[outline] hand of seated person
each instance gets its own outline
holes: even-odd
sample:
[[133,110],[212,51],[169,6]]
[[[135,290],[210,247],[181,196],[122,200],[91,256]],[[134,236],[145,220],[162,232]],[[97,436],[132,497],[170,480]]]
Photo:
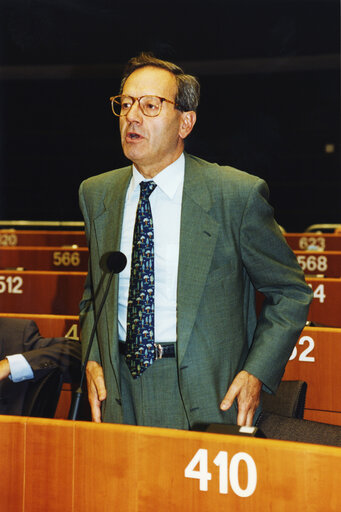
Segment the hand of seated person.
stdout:
[[0,361],[0,381],[5,379],[6,378],[10,375],[10,368],[8,360],[6,358]]

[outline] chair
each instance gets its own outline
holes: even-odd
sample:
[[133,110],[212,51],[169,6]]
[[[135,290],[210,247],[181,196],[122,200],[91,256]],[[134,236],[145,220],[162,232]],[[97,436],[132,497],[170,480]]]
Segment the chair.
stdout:
[[39,380],[30,382],[27,389],[24,402],[22,415],[36,417],[53,418],[55,414],[61,391],[63,380],[63,376],[60,370],[56,368]]
[[307,389],[307,383],[298,379],[297,381],[281,381],[276,394],[272,395],[264,391],[261,392],[262,408],[264,412],[277,414],[282,416],[303,419],[305,402]]
[[323,224],[316,224],[308,226],[305,230],[305,232],[328,233],[332,233],[334,232],[341,227],[341,224],[337,224],[325,223]]
[[296,418],[291,418],[271,413],[263,412],[260,416],[257,422],[257,426],[267,438],[281,440],[336,446],[341,446],[341,426],[322,423]]
[[307,388],[307,383],[303,381],[282,381],[275,395],[270,395],[262,391],[263,410],[256,423],[256,427],[261,430],[266,438],[336,446],[341,446],[341,426],[322,423],[303,419],[305,399]]

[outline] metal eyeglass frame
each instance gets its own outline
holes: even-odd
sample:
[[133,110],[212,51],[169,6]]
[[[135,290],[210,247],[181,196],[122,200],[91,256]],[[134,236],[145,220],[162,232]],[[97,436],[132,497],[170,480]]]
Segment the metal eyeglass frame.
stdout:
[[[111,105],[113,114],[118,117],[123,117],[127,115],[130,111],[136,101],[138,101],[140,110],[143,114],[144,115],[148,117],[156,117],[161,113],[163,101],[172,104],[177,108],[177,104],[173,101],[167,99],[163,97],[161,97],[154,95],[144,95],[140,97],[135,97],[128,95],[115,95],[117,96],[110,97]],[[158,112],[156,115],[152,115],[146,114],[142,107],[141,106],[140,101],[144,98],[149,98],[147,97],[154,98],[158,98],[161,102],[161,104]],[[127,111],[125,114],[117,114],[114,109],[114,103],[119,104],[116,100],[123,97],[131,98],[133,101],[131,106]]]

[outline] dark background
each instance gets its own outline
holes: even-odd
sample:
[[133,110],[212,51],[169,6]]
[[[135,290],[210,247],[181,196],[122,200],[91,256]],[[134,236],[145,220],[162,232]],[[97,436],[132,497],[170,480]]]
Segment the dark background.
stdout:
[[174,61],[199,78],[203,86],[197,124],[187,143],[187,150],[205,159],[231,165],[262,177],[269,183],[276,219],[288,231],[299,231],[316,222],[341,222],[340,121],[340,79],[339,0],[228,0],[155,2],[118,2],[110,0],[0,0],[0,218],[7,220],[81,220],[78,204],[78,186],[84,178],[126,164],[121,152],[116,118],[112,115],[108,98],[118,92],[123,63],[143,50],[153,51],[156,56]]

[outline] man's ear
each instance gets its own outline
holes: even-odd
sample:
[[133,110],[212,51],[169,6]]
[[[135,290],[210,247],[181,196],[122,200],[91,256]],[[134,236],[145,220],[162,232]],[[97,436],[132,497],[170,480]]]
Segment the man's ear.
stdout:
[[185,139],[191,132],[195,124],[196,120],[196,113],[193,111],[189,111],[187,112],[182,112],[181,115],[181,120],[180,124],[179,133],[180,138]]

